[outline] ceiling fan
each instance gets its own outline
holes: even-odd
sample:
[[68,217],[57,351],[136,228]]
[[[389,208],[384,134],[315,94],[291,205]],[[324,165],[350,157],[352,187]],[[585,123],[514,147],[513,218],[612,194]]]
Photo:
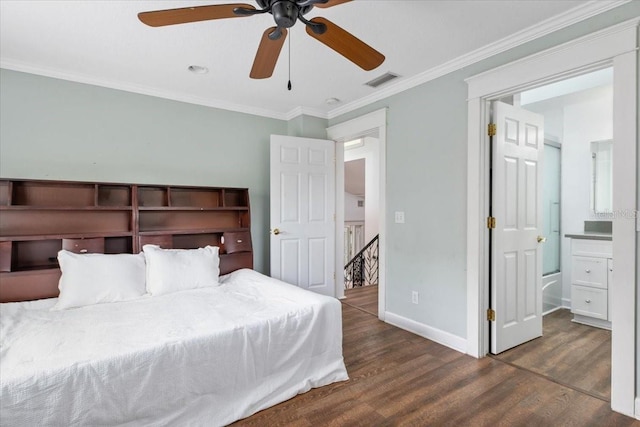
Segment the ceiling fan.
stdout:
[[311,36],[337,52],[363,69],[368,71],[376,68],[384,62],[386,57],[350,33],[325,18],[316,17],[309,20],[303,17],[315,7],[326,8],[352,1],[353,0],[255,0],[262,9],[256,9],[253,5],[240,3],[191,7],[144,12],[138,14],[139,20],[147,25],[155,27],[219,19],[243,17],[267,13],[272,15],[277,26],[268,28],[263,34],[250,75],[254,79],[262,79],[271,77],[288,32],[287,28],[291,27],[299,20],[306,25],[306,32]]

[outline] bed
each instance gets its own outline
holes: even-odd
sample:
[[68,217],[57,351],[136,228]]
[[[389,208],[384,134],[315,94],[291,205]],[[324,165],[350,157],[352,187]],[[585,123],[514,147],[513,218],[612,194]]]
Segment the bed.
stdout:
[[[349,379],[342,358],[341,302],[299,288],[250,270],[250,245],[240,244],[243,253],[232,257],[234,245],[224,241],[224,235],[236,237],[238,230],[204,230],[219,246],[174,249],[151,244],[139,245],[138,226],[133,224],[131,253],[88,253],[85,247],[60,249],[57,258],[63,274],[46,273],[44,282],[38,269],[0,274],[0,297],[8,295],[19,301],[0,304],[0,424],[15,426],[49,425],[198,426],[226,425],[314,388]],[[52,277],[61,291],[57,297],[32,300],[29,280],[36,282],[37,293],[51,292]],[[216,268],[201,268],[206,257]],[[171,240],[185,246],[183,236]],[[174,229],[177,236],[191,235]],[[10,254],[22,256],[14,247]],[[171,258],[183,257],[177,265]],[[130,211],[137,209],[135,197]],[[7,265],[16,266],[15,258]]]

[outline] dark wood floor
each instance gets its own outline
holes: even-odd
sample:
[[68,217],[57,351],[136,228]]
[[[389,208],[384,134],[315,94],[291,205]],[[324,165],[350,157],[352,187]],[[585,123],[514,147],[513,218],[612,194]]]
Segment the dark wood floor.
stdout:
[[[544,317],[543,337],[529,342],[496,356],[501,360],[545,376],[552,380],[608,401],[610,401],[611,365],[611,331],[571,322],[572,316],[570,310],[562,309],[549,314]],[[378,286],[365,286],[346,290],[343,303],[377,315],[378,303]]]
[[345,290],[345,298],[342,302],[345,304],[361,309],[376,316],[378,312],[378,285],[369,285],[371,286],[358,287]]
[[548,377],[553,380],[609,401],[611,392],[611,331],[571,322],[572,316],[570,310],[562,309],[549,314],[544,317],[543,326],[543,336],[495,356],[501,360],[530,370]]
[[343,303],[343,342],[344,356],[350,380],[315,389],[235,423],[242,426],[437,426],[640,426],[640,422],[609,410],[608,402],[549,380],[542,376],[490,357],[475,359],[380,321],[377,317]]

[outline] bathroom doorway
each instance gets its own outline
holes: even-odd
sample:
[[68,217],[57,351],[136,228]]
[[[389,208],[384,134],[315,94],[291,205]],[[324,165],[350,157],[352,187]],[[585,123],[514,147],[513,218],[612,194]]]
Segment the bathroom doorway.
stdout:
[[[543,169],[543,228],[544,232],[542,301],[543,305],[543,336],[496,355],[501,360],[544,376],[557,382],[607,401],[611,400],[611,328],[610,315],[607,311],[608,293],[606,278],[604,283],[585,287],[579,275],[585,272],[574,266],[575,261],[599,260],[575,255],[576,239],[582,245],[592,237],[611,241],[611,206],[604,203],[600,206],[595,202],[598,186],[605,189],[599,200],[611,200],[611,177],[596,177],[598,166],[593,142],[611,141],[613,132],[613,73],[611,68],[607,68],[521,93],[506,100],[521,108],[544,116],[545,134]],[[581,295],[581,292],[595,290],[604,305],[604,312],[590,312],[589,304],[596,304],[595,299]],[[612,157],[609,153],[601,156],[603,163]],[[580,307],[586,303],[587,309]]]

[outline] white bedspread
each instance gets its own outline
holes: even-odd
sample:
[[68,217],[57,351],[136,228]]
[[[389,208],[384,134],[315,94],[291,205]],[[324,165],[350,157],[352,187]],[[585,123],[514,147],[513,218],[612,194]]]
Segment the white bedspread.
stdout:
[[309,292],[249,270],[240,270],[221,279],[222,286],[174,293],[127,302],[96,305],[61,311],[49,311],[55,300],[1,304],[0,353],[0,424],[10,426],[56,425],[205,426],[224,425],[317,387],[348,379],[342,356],[341,306],[338,300]]

